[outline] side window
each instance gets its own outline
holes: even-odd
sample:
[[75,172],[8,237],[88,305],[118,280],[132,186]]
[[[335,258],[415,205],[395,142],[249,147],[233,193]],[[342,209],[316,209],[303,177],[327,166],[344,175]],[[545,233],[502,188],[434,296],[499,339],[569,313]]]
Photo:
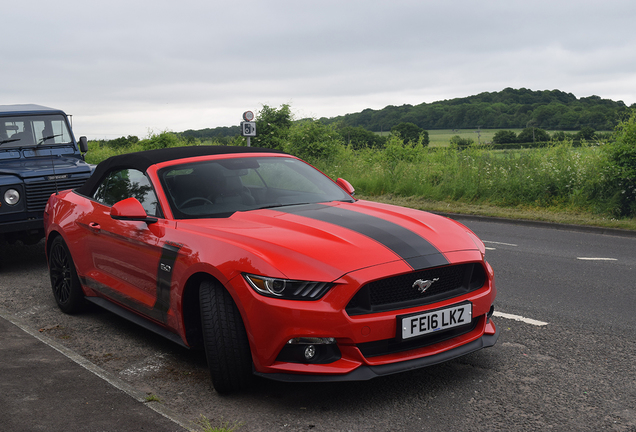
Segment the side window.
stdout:
[[95,200],[108,206],[112,206],[117,202],[130,197],[133,197],[139,200],[148,215],[155,216],[159,215],[158,201],[150,182],[146,176],[140,171],[132,169],[125,169],[110,173],[98,187],[93,196]]

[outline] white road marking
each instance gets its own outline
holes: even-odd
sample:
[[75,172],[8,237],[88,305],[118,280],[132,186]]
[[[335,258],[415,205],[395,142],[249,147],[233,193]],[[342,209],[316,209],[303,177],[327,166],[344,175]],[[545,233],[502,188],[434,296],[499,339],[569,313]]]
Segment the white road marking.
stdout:
[[495,311],[493,315],[497,317],[523,322],[527,324],[538,326],[544,326],[549,324],[546,322],[536,320],[517,315],[509,314],[501,312]]
[[593,261],[617,261],[619,260],[615,258],[595,257],[577,257],[578,260]]
[[486,250],[496,250],[496,248],[489,247],[485,247]]
[[503,243],[503,242],[490,241],[482,240],[483,243],[486,243],[500,245],[516,247],[518,247],[518,245],[516,244]]

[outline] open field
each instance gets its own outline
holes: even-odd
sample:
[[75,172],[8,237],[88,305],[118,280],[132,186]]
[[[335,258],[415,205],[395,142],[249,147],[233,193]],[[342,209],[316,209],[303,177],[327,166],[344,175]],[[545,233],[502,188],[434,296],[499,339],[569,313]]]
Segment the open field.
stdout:
[[[444,147],[449,145],[450,139],[454,136],[459,136],[462,138],[470,138],[477,144],[492,143],[495,134],[502,129],[484,129],[477,128],[473,129],[456,129],[434,130],[429,130],[429,147]],[[504,129],[513,131],[517,135],[523,131],[523,129]],[[549,130],[547,131],[551,136],[556,132],[561,132],[556,130]],[[577,131],[561,131],[567,134],[573,134]],[[596,131],[599,133],[611,133],[611,131]]]
[[[484,129],[476,128],[474,129],[455,129],[433,130],[429,130],[429,146],[434,147],[441,147],[448,146],[452,137],[455,136],[472,139],[477,144],[491,143],[496,132],[501,129]],[[521,129],[509,129],[518,134],[523,130]]]
[[[452,129],[430,130],[427,131],[429,135],[429,147],[444,147],[448,146],[452,137],[457,136],[466,139],[472,139],[477,144],[482,144],[491,143],[495,134],[502,129],[486,129],[477,128],[473,129]],[[504,129],[513,131],[517,135],[524,130],[522,129]],[[377,133],[383,136],[390,136],[390,132],[383,132],[381,133]],[[546,131],[551,135],[559,131],[553,130]],[[569,134],[576,131],[563,131]]]

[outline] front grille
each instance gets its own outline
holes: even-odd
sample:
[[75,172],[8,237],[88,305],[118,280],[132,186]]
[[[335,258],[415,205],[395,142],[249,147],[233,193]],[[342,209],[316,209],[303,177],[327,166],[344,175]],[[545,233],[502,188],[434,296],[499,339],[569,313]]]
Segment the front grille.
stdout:
[[[470,263],[433,268],[391,277],[371,282],[365,285],[359,290],[346,307],[347,313],[351,316],[394,310],[424,305],[456,297],[481,288],[487,279],[483,266],[479,263]],[[414,283],[419,280],[424,281],[434,281],[423,294]]]
[[82,186],[86,181],[88,177],[83,178],[59,179],[56,181],[51,180],[29,183],[25,183],[25,188],[27,211],[32,212],[43,212],[50,195],[58,191],[69,189],[73,189]]

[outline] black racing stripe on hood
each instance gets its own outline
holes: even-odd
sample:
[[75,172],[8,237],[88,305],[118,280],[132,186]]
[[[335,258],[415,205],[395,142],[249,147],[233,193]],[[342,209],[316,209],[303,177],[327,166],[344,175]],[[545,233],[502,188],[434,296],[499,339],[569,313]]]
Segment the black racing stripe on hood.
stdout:
[[311,205],[293,206],[274,209],[277,211],[294,214],[333,224],[362,234],[382,244],[394,252],[408,263],[415,270],[440,266],[449,264],[448,260],[430,243],[416,233],[401,226],[378,217],[337,207],[320,204],[309,204]]

